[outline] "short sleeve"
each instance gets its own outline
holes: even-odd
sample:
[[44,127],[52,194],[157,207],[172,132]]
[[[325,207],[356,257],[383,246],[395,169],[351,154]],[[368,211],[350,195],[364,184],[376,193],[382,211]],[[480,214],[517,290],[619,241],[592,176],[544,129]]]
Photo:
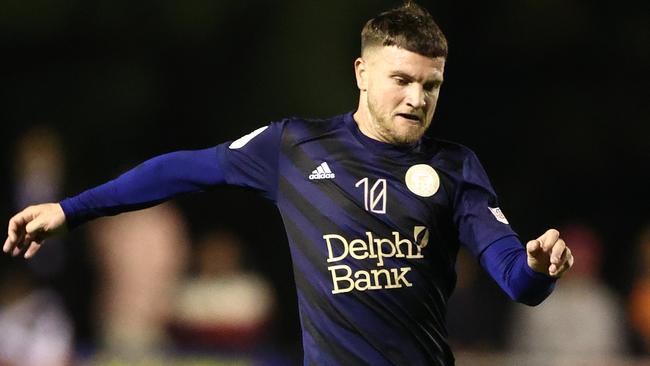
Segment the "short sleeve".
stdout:
[[217,154],[220,165],[223,169],[225,180],[227,184],[249,188],[259,191],[266,198],[275,201],[277,196],[278,164],[281,136],[285,121],[271,123],[267,126],[261,127],[250,133],[234,141],[226,142],[217,146]]
[[505,216],[500,210],[497,197],[485,171],[474,153],[468,150],[463,162],[462,173],[455,199],[454,216],[454,222],[457,226],[460,242],[467,247],[474,256],[478,257],[485,248],[495,241],[509,235],[516,235]]

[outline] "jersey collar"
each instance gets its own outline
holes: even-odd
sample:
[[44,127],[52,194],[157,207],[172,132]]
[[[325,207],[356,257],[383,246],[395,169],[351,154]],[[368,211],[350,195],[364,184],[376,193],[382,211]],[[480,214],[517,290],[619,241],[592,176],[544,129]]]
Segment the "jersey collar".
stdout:
[[421,140],[419,140],[415,143],[410,145],[396,145],[376,140],[367,136],[359,129],[358,124],[353,118],[354,111],[344,114],[344,122],[355,138],[365,147],[375,153],[386,156],[397,157],[419,152],[421,144]]

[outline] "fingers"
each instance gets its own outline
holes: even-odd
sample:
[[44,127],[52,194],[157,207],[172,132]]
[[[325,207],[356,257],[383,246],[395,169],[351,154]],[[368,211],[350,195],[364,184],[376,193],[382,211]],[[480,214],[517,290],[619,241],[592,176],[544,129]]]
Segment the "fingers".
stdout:
[[24,252],[25,258],[31,258],[41,247],[45,238],[64,231],[65,215],[60,205],[56,203],[47,203],[28,207],[23,210],[10,219],[7,231],[7,237],[3,245],[3,251],[16,256]]
[[31,244],[32,240],[32,238],[27,234],[26,234],[15,243],[12,248],[11,253],[12,256],[17,256],[22,252]]
[[42,241],[38,242],[34,241],[33,243],[32,241],[24,256],[24,258],[29,259],[33,257],[40,248],[41,247],[43,242]]
[[3,246],[3,252],[7,253],[15,246],[18,241],[20,234],[19,230],[19,226],[17,223],[18,218],[15,216],[10,219],[7,232],[7,238]]
[[553,247],[558,240],[560,236],[560,234],[558,230],[554,229],[549,229],[542,235],[536,240],[540,241],[544,251],[547,251]]
[[566,244],[560,237],[559,231],[555,229],[549,229],[537,239],[541,248],[538,252],[543,252],[545,257],[547,257],[548,273],[552,276],[557,275],[558,271],[562,264],[563,254],[566,248]]
[[541,243],[538,239],[536,239],[528,242],[526,246],[526,249],[529,254],[536,257],[538,255],[542,253],[543,251]]
[[40,238],[39,238],[42,234],[45,224],[43,220],[38,217],[36,217],[25,226],[26,235],[28,235],[35,239],[32,240],[40,240]]
[[5,253],[9,253],[19,244],[23,241],[26,233],[25,228],[26,224],[29,220],[31,216],[26,208],[17,214],[11,218],[9,222],[7,234],[7,238],[3,246],[3,250]]
[[574,258],[571,252],[570,248],[566,247],[566,249],[563,254],[563,257],[560,263],[560,264],[557,265],[557,269],[555,274],[551,273],[552,276],[556,277],[560,277],[573,266],[574,262]]
[[11,255],[15,257],[19,255],[24,252],[24,258],[29,259],[35,255],[37,251],[42,247],[43,241],[38,241],[26,240],[21,243],[13,248]]
[[8,253],[11,248],[13,245],[13,239],[8,235],[3,245],[3,252]]
[[559,238],[556,242],[551,248],[551,263],[556,264],[560,264],[561,259],[565,259],[564,256],[566,248],[566,244],[563,239]]
[[[31,256],[39,249],[42,242],[41,234],[44,224],[43,220],[38,220],[38,211],[32,205],[12,217],[9,222],[6,239],[3,246],[4,253],[11,253],[12,256],[17,256],[26,249],[31,252]],[[32,251],[32,245],[34,248]]]
[[549,229],[537,239],[529,241],[526,247],[528,255],[528,263],[531,268],[539,272],[548,274],[553,277],[559,277],[572,267],[574,260],[570,250],[564,240],[560,236],[560,232],[554,229]]
[[566,261],[566,251],[567,247],[563,239],[559,238],[555,244],[549,249],[551,250],[550,257],[550,261],[551,265],[549,267],[549,273],[554,276],[558,271],[564,264]]
[[40,248],[43,244],[43,240],[34,238],[31,234],[27,233],[24,237],[19,240],[12,246],[11,253],[12,256],[17,256],[24,252],[24,257],[27,259],[31,258]]

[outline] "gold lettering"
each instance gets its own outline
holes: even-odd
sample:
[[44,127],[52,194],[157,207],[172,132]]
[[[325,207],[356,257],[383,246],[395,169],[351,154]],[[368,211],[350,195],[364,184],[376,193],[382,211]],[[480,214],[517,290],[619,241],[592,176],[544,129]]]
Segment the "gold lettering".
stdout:
[[386,285],[384,288],[392,288],[391,285],[391,281],[390,272],[386,269],[382,269],[376,270],[374,269],[370,271],[373,274],[374,278],[374,283],[379,286],[380,284],[380,275],[383,274],[385,279]]
[[[356,259],[361,260],[368,258],[369,254],[368,252],[368,248],[366,242],[360,239],[355,239],[349,242],[349,252],[352,257]],[[360,252],[364,253],[360,255],[356,254],[356,252]]]
[[[336,265],[328,267],[328,269],[331,273],[333,284],[334,289],[332,290],[332,294],[335,294],[349,292],[354,288],[354,281],[350,279],[352,272],[350,267],[346,265]],[[339,288],[339,281],[348,281],[348,286],[344,288]],[[345,272],[345,275],[339,276],[335,272],[340,269]]]
[[368,240],[369,251],[370,253],[369,258],[377,258],[377,255],[375,254],[373,244],[372,246],[373,241],[373,237],[371,232],[366,232],[366,233]]
[[403,287],[400,283],[400,281],[405,285],[408,287],[412,287],[412,283],[408,281],[405,277],[406,273],[410,272],[411,271],[411,267],[403,267],[399,269],[401,272],[398,276],[397,270],[399,270],[396,268],[392,268],[391,271],[395,280],[395,285],[396,283],[397,287]]
[[[394,256],[396,252],[396,249],[391,240],[387,239],[375,239],[375,243],[377,247],[378,259],[379,257],[377,265],[379,266],[383,266],[384,264],[383,258],[390,257]],[[384,244],[387,244],[390,248],[390,252],[383,252]]]
[[[335,234],[322,235],[327,244],[328,252],[328,257],[327,262],[333,262],[340,261],[348,255],[348,245],[347,240],[343,237],[339,235]],[[342,254],[336,257],[334,257],[331,239],[335,239],[342,243],[344,249]]]

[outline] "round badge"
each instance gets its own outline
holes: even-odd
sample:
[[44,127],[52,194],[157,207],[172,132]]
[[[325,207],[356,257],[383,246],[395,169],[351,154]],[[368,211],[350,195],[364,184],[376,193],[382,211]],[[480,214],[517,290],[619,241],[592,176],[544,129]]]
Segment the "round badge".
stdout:
[[424,164],[417,164],[409,168],[406,174],[405,179],[406,184],[410,191],[421,197],[429,197],[433,195],[438,191],[440,184],[440,180],[438,174],[430,165]]

